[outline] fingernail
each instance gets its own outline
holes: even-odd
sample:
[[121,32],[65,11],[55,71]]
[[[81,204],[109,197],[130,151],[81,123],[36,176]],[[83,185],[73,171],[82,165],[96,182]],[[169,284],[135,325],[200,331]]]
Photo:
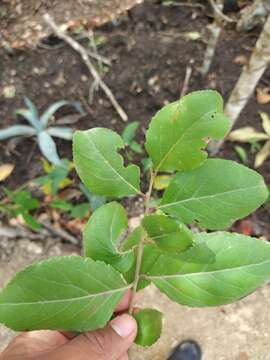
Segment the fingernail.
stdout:
[[135,319],[130,316],[126,314],[124,314],[122,315],[117,317],[110,322],[111,327],[112,327],[117,334],[122,337],[127,337],[134,333],[136,329],[136,323]]

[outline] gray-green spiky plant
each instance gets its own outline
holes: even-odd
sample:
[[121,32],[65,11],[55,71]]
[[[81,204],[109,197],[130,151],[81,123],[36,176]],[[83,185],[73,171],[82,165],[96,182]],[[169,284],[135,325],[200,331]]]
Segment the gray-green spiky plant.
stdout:
[[52,137],[56,137],[67,140],[71,140],[73,135],[73,129],[68,127],[48,126],[50,118],[52,117],[57,110],[66,105],[70,105],[76,108],[77,111],[83,114],[83,110],[79,102],[72,102],[63,100],[54,103],[41,115],[39,115],[38,110],[34,103],[29,98],[25,97],[24,100],[27,107],[26,109],[20,109],[15,112],[15,114],[21,116],[27,120],[30,125],[15,125],[6,129],[0,130],[0,141],[13,137],[24,136],[36,136],[39,148],[44,157],[54,164],[59,165],[61,164],[61,160],[58,155],[56,145]]

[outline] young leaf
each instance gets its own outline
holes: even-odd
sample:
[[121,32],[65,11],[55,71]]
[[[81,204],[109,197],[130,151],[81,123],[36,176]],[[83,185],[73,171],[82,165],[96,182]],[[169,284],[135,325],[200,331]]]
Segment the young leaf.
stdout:
[[64,211],[72,211],[73,207],[73,205],[71,203],[59,198],[52,200],[49,205],[50,205],[50,207]]
[[174,220],[164,215],[153,214],[146,216],[143,220],[143,226],[147,233],[150,239],[154,241],[158,247],[164,251],[169,252],[180,252],[185,250],[192,246],[193,240],[193,234],[184,224],[178,223]]
[[127,251],[133,248],[138,245],[140,240],[143,235],[143,229],[140,225],[136,228],[130,233],[122,243],[121,246],[122,251]]
[[178,217],[185,223],[191,223],[196,220],[201,227],[205,227],[209,229],[221,229],[231,225],[236,220],[246,216],[264,203],[267,197],[267,189],[261,176],[254,171],[242,165],[229,160],[215,159],[208,159],[202,166],[196,169],[179,172],[172,180],[163,197],[160,208],[166,213]]
[[161,334],[162,328],[162,313],[157,310],[153,309],[144,309],[134,314],[134,318],[136,319],[138,328],[138,333],[136,338],[135,343],[142,346],[150,346],[154,344],[159,338]]
[[247,163],[248,158],[246,150],[241,146],[237,145],[233,147],[235,148],[234,149],[238,156],[242,162],[243,163]]
[[40,202],[35,197],[34,199],[31,193],[31,192],[24,190],[13,193],[11,193],[11,198],[15,203],[21,207],[26,210],[31,210],[36,209],[40,206]]
[[72,207],[70,215],[75,218],[84,219],[86,217],[90,210],[90,205],[87,201],[87,203],[82,203],[77,205],[73,207]]
[[40,230],[42,229],[42,225],[27,211],[22,211],[22,213],[21,214],[26,224],[32,229],[36,231]]
[[192,169],[202,164],[207,157],[207,153],[201,150],[207,146],[205,138],[210,137],[216,139],[220,139],[225,135],[229,128],[229,121],[223,114],[223,101],[221,96],[216,91],[208,90],[203,91],[197,91],[185,96],[180,100],[167,105],[158,112],[151,121],[150,126],[146,134],[146,149],[153,161],[155,170],[172,172],[170,171]]
[[133,260],[133,252],[129,251],[121,253],[119,250],[121,237],[127,228],[128,224],[128,220],[124,208],[119,204],[115,202],[111,202],[97,209],[90,218],[84,230],[83,236],[85,255],[95,260],[100,260],[113,266],[121,272],[126,272],[132,264]]
[[95,193],[100,195],[120,197],[130,195],[134,195],[140,192],[140,188],[139,184],[140,178],[140,170],[136,165],[130,165],[124,168],[123,159],[117,150],[124,147],[124,142],[118,134],[108,129],[102,128],[95,128],[87,131],[77,131],[73,138],[73,153],[75,166],[78,173],[85,185]]
[[109,266],[101,262],[96,262],[88,258],[84,259],[78,256],[65,256],[51,259],[30,266],[16,275],[14,279],[0,292],[0,322],[16,331],[46,329],[81,331],[94,330],[104,326],[111,317],[116,305],[129,287],[118,272]]
[[139,125],[139,123],[138,121],[134,121],[134,122],[129,123],[125,128],[122,134],[122,138],[124,141],[126,145],[130,145],[134,139],[135,137],[135,135]]
[[238,300],[256,290],[256,289],[270,280],[270,247],[269,243],[246,236],[242,235],[223,232],[219,232],[209,234],[205,233],[195,234],[195,241],[196,245],[188,250],[176,256],[160,255],[155,262],[153,267],[149,270],[145,278],[151,281],[163,292],[173,300],[181,304],[191,306],[213,306],[226,304]]

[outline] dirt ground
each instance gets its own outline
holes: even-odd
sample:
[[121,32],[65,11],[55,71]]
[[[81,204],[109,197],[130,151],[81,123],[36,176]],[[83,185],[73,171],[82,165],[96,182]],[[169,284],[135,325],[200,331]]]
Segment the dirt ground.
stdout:
[[[130,121],[140,121],[138,140],[142,143],[149,120],[164,104],[178,98],[183,85],[187,65],[191,64],[193,70],[189,86],[189,91],[207,88],[216,88],[227,99],[243,67],[237,61],[240,55],[244,59],[249,57],[258,35],[259,29],[249,33],[238,33],[230,26],[223,31],[214,61],[209,74],[203,79],[198,69],[202,63],[205,45],[201,38],[195,41],[188,38],[190,32],[203,35],[205,27],[211,20],[207,7],[163,6],[160,1],[147,1],[134,7],[116,21],[98,28],[95,32],[96,36],[103,38],[103,43],[98,49],[99,53],[111,59],[112,65],[104,75],[104,79],[126,111]],[[80,57],[67,46],[61,43],[53,36],[42,42],[36,49],[31,50],[27,48],[15,51],[11,54],[4,50],[0,50],[0,106],[1,128],[18,122],[12,113],[23,105],[23,96],[27,96],[34,101],[40,110],[44,110],[48,105],[60,99],[80,100],[88,114],[72,126],[83,129],[99,126],[107,127],[121,132],[126,125],[112,108],[110,103],[100,90],[95,94],[93,104],[88,105],[87,101],[92,80]],[[0,163],[16,163],[15,172],[4,185],[13,188],[42,174],[40,154],[33,139],[19,139],[0,143]],[[251,125],[260,129],[259,111],[270,111],[270,104],[258,105],[254,94],[240,117],[237,127]],[[268,207],[262,207],[252,217],[252,222],[256,222],[255,236],[268,236],[270,232]],[[219,156],[239,161],[231,143],[226,143]],[[71,158],[71,145],[64,141],[57,141],[61,156]],[[258,171],[264,175],[266,182],[270,183],[269,160]],[[262,78],[259,87],[270,86],[270,68]],[[14,90],[14,97],[6,99],[5,91],[10,85]],[[252,167],[255,156],[248,151],[248,165]],[[70,109],[59,110],[59,116],[69,113]],[[88,39],[82,42],[87,47]],[[136,161],[140,165],[140,156]]]
[[100,25],[113,19],[120,14],[126,11],[136,4],[143,2],[140,0],[72,0],[62,2],[53,0],[3,0],[0,5],[0,20],[1,24],[0,41],[0,45],[10,50],[13,48],[19,48],[23,46],[28,46],[33,47],[44,37],[49,34],[50,30],[43,20],[43,14],[48,13],[53,17],[58,24],[67,28],[71,28],[77,25],[81,24],[85,25],[89,28]]

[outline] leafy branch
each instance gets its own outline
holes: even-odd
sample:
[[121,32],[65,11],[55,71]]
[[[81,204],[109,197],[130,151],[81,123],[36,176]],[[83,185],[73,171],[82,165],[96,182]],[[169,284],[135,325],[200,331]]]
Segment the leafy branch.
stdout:
[[[53,258],[31,266],[16,275],[0,294],[0,322],[16,330],[35,329],[56,329],[76,331],[93,330],[104,326],[111,318],[116,305],[126,291],[132,288],[132,298],[129,309],[137,321],[139,332],[135,343],[145,346],[151,345],[160,337],[162,325],[162,314],[154,309],[142,309],[134,314],[135,293],[152,283],[172,300],[182,305],[203,307],[227,304],[239,300],[270,280],[270,245],[266,242],[249,237],[224,231],[235,221],[250,214],[265,202],[268,196],[268,190],[260,174],[242,165],[225,159],[208,159],[205,150],[209,138],[219,140],[225,136],[230,126],[229,121],[223,114],[223,100],[216,91],[207,90],[194,92],[162,108],[153,118],[147,131],[145,146],[152,163],[147,193],[142,193],[140,185],[140,168],[133,164],[126,165],[118,150],[124,148],[126,143],[118,134],[108,129],[96,128],[85,131],[76,131],[73,138],[73,154],[75,167],[86,188],[99,195],[117,199],[127,196],[144,196],[144,214],[139,226],[128,234],[128,218],[124,207],[116,201],[112,201],[98,208],[91,216],[83,232],[84,258],[78,256]],[[155,180],[164,173],[169,177],[169,183],[156,208],[152,210],[150,201]],[[194,223],[204,231],[193,233],[188,226]]]

